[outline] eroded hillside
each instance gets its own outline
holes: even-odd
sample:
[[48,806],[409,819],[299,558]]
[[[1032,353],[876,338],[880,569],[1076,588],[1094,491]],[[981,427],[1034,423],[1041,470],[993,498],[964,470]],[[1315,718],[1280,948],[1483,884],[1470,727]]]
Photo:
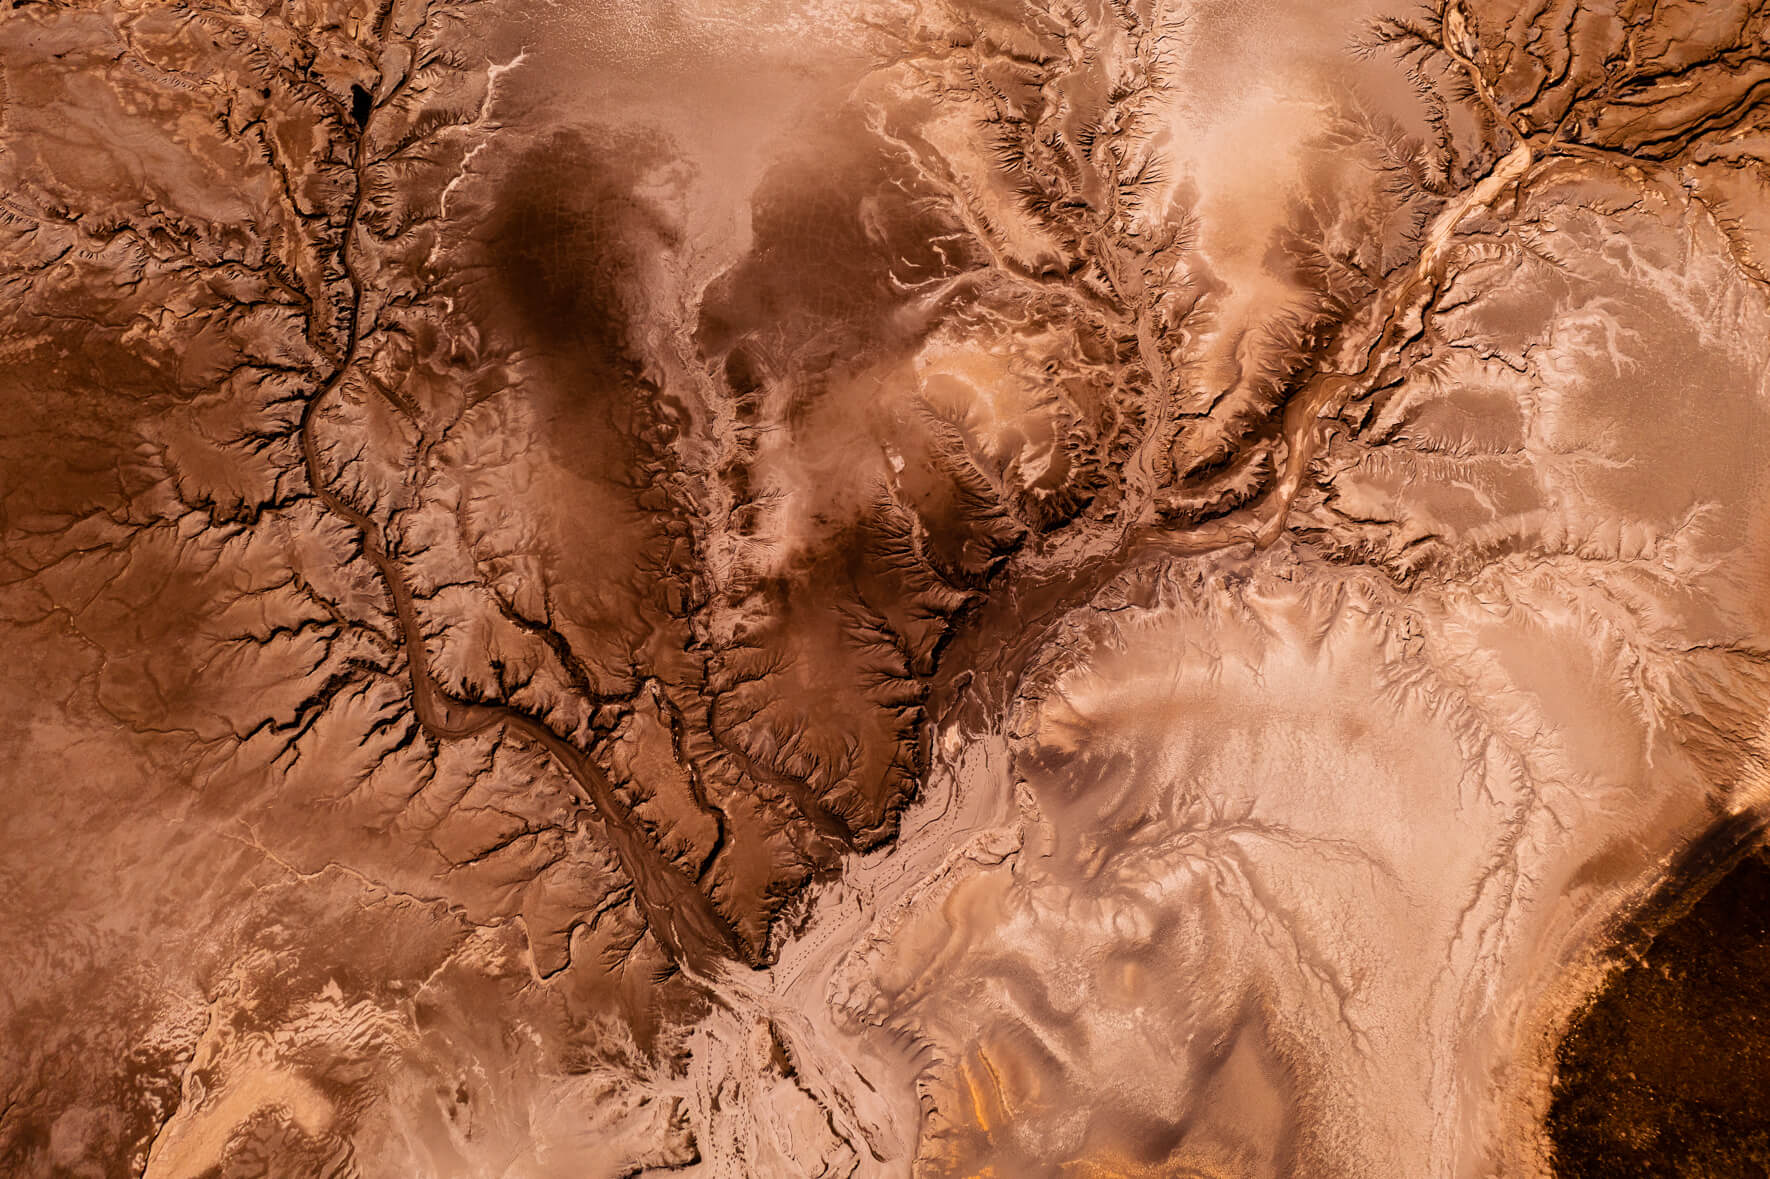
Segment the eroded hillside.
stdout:
[[1459,1176],[1554,1173],[1547,1119],[1561,1034],[1607,978],[1613,943],[1695,847],[1752,848],[1763,804],[1770,681],[1770,282],[1764,271],[1770,11],[1746,2],[1191,5],[1183,0],[531,3],[515,0],[37,1],[0,16],[0,380],[0,618],[11,657],[0,828],[0,1157],[9,1173],[52,1176],[1055,1175]]

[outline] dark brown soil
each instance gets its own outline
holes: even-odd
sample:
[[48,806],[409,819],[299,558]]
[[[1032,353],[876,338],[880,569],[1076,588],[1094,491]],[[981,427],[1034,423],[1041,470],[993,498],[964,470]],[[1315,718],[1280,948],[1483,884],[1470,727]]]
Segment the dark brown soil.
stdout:
[[1770,849],[1761,848],[1743,858],[1684,913],[1652,935],[1639,959],[1616,974],[1576,1021],[1559,1052],[1558,1075],[1549,1121],[1557,1175],[1571,1177],[1770,1176]]

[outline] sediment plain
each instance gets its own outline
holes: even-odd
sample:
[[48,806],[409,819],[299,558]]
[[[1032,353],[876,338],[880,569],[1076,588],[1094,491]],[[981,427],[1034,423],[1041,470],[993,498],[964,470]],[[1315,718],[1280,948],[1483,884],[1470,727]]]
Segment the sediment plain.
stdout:
[[18,0],[0,15],[0,1140],[0,1173],[90,1179],[700,1177],[1432,1177],[1761,1174],[1770,1163],[1770,1034],[1745,1017],[1764,990],[1763,841],[1770,768],[1770,7],[1745,0],[1458,0],[1424,7],[1292,0]]

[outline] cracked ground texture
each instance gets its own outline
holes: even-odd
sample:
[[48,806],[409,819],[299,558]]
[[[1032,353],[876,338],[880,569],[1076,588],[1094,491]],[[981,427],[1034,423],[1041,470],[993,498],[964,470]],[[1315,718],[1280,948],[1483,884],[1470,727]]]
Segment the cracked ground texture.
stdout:
[[108,1179],[934,1176],[1440,1177],[1765,1173],[1770,1123],[1741,1093],[1770,1092],[1770,1041],[1700,982],[1755,996],[1770,934],[1754,919],[1770,761],[1770,6],[1743,0],[1455,0],[1445,5],[1265,0],[18,0],[0,13],[0,1089],[0,1174]]

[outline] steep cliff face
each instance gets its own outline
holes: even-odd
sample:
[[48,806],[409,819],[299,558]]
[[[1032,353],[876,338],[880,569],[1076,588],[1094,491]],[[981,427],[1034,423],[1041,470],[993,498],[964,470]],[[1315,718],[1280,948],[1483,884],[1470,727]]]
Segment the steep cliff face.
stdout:
[[1177,0],[504,4],[435,0],[256,3],[18,3],[0,19],[0,619],[14,672],[2,690],[0,1162],[19,1175],[1474,1175],[1546,1172],[1557,1037],[1604,974],[1606,948],[1679,858],[1717,828],[1751,842],[1764,801],[1770,678],[1770,281],[1763,272],[1770,12],[1750,3],[1183,4]]

